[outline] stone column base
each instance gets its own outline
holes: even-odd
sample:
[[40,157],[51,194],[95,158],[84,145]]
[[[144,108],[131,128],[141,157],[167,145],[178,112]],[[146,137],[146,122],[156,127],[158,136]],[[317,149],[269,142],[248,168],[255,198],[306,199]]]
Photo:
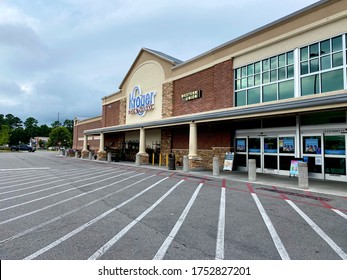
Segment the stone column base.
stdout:
[[194,171],[202,170],[204,169],[203,165],[204,163],[202,158],[198,156],[192,156],[194,157],[189,156],[189,169],[193,171],[196,170]]
[[102,152],[98,152],[97,156],[97,160],[106,161],[107,157],[107,155],[106,151],[100,151]]
[[142,153],[144,154],[137,154],[137,156],[139,156],[140,165],[143,164],[148,164],[149,162],[149,155],[146,153]]
[[88,160],[89,156],[89,151],[87,150],[83,151],[81,153],[81,158],[86,159],[87,158]]

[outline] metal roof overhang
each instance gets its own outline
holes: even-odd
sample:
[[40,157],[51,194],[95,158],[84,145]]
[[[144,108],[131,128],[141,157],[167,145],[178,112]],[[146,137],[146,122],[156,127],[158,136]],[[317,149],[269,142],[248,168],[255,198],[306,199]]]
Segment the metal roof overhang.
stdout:
[[268,116],[272,116],[282,114],[297,114],[317,110],[338,109],[347,108],[347,93],[321,96],[318,98],[308,98],[298,99],[274,103],[264,104],[255,106],[237,107],[221,110],[182,116],[141,123],[137,124],[123,125],[93,129],[84,131],[84,134],[88,135],[136,130],[142,128],[157,128],[187,124],[191,122],[199,123],[220,121],[224,120],[243,119]]

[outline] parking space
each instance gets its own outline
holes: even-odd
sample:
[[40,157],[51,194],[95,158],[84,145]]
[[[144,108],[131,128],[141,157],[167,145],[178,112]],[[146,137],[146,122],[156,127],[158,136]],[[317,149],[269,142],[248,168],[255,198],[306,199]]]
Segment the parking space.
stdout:
[[347,259],[347,198],[255,184],[191,173],[167,170],[129,164],[109,163],[56,156],[52,153],[37,152],[31,153],[0,154],[0,259],[7,259],[203,259]]

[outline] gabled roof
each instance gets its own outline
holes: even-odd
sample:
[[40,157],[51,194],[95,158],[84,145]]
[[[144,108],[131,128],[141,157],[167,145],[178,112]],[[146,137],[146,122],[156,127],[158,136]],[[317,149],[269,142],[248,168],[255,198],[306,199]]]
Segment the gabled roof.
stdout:
[[180,60],[174,57],[168,55],[164,53],[157,51],[146,48],[143,48],[143,50],[147,50],[146,51],[151,53],[159,57],[169,61],[170,62],[175,65],[182,63],[183,61]]
[[161,52],[153,50],[146,48],[142,48],[131,66],[129,70],[125,76],[119,87],[121,89],[128,77],[131,72],[142,54],[145,52],[149,53],[159,58],[172,64],[172,66],[175,66],[183,62],[184,61],[182,61],[178,59]]

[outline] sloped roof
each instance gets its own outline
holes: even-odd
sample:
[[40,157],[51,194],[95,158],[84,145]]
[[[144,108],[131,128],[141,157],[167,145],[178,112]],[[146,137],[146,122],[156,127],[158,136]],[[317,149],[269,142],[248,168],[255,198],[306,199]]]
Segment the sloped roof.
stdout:
[[145,48],[142,48],[131,66],[124,78],[119,87],[121,89],[129,75],[133,68],[136,63],[144,51],[151,54],[159,58],[168,62],[174,66],[175,66],[179,64],[183,62],[182,61],[173,57],[158,51],[153,50]]
[[182,63],[183,61],[180,60],[176,58],[166,54],[162,52],[161,52],[146,48],[143,48],[143,50],[147,50],[146,51],[151,53],[164,59],[169,61],[170,62],[175,65]]

